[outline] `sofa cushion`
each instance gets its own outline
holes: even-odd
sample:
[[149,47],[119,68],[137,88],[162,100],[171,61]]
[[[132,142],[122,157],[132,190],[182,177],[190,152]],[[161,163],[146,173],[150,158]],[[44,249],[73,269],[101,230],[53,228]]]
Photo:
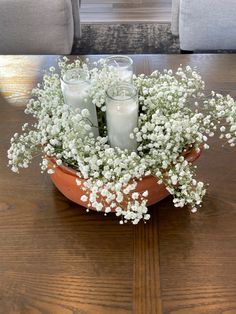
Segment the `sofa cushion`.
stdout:
[[0,54],[66,54],[70,53],[72,47],[74,34],[74,29],[72,9],[71,0],[39,0],[41,1],[33,0],[0,0],[0,27],[1,31],[0,36]]
[[236,0],[180,0],[180,7],[179,28],[181,49],[186,50],[207,50],[230,49],[236,49],[236,20],[235,16],[236,10]]
[[179,10],[180,0],[172,0],[172,4],[171,19],[171,30],[173,35],[179,35]]

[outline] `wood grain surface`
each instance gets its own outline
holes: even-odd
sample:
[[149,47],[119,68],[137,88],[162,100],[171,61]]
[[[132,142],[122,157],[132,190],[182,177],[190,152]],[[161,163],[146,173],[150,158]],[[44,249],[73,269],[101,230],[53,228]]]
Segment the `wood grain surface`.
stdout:
[[[20,129],[22,123],[31,119],[22,112],[30,95],[30,89],[41,79],[45,69],[56,63],[57,56],[0,56],[0,304],[0,314],[132,314],[236,314],[236,150],[223,145],[218,139],[210,139],[211,150],[204,152],[201,158],[197,161],[199,178],[210,185],[201,210],[196,214],[190,214],[187,208],[177,209],[173,207],[171,197],[150,208],[151,219],[147,224],[131,225],[119,225],[115,215],[104,216],[94,212],[86,213],[84,209],[69,201],[55,189],[47,175],[41,175],[36,161],[26,170],[17,175],[11,173],[8,167],[6,154],[12,134]],[[147,56],[133,56],[136,73],[149,73],[154,69],[177,68],[179,64],[197,66],[208,88],[236,97],[236,55],[149,55]],[[92,61],[99,57],[90,56]]]

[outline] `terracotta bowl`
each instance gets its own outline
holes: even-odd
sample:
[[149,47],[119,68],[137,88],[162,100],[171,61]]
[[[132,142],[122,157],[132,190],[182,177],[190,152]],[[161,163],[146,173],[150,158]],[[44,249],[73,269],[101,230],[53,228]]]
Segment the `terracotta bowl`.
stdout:
[[[76,171],[63,164],[54,168],[55,164],[55,160],[52,158],[48,158],[49,163],[48,168],[54,170],[54,174],[50,174],[51,179],[60,192],[66,197],[72,201],[78,204],[87,208],[95,209],[87,205],[89,204],[81,201],[81,197],[84,193],[81,187],[85,179],[81,178],[80,180],[82,184],[79,187],[76,183],[76,177],[77,179]],[[137,186],[134,192],[143,192],[148,190],[148,206],[152,205],[160,201],[169,195],[169,193],[166,189],[164,184],[158,184],[156,178],[152,176],[145,176],[142,180],[138,182]],[[194,150],[189,152],[184,155],[186,159],[190,162],[194,161],[200,156],[201,152],[197,152]]]

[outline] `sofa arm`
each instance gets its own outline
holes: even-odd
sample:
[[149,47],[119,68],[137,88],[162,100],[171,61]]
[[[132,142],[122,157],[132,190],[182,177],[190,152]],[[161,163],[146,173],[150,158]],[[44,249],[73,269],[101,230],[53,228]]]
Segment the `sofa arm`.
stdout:
[[71,0],[72,4],[73,17],[74,23],[74,37],[75,39],[79,39],[81,35],[80,18],[80,7],[81,1],[79,0]]
[[179,12],[180,0],[172,0],[172,4],[171,19],[171,30],[173,35],[179,35]]
[[0,13],[0,54],[69,54],[72,48],[74,35],[74,26],[72,6],[71,0],[58,0],[54,1],[42,0],[38,1],[26,0],[0,0],[0,4],[1,8]]
[[236,7],[236,0],[180,0],[179,23],[180,49],[185,50],[205,50],[236,49],[236,21],[235,17]]

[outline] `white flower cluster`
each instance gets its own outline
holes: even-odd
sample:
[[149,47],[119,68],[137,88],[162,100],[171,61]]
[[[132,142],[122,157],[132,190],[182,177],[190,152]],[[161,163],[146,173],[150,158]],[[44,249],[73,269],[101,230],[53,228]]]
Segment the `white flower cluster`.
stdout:
[[[27,168],[33,157],[41,153],[42,157],[41,167],[42,171],[47,170],[48,163],[47,156],[54,157],[58,166],[64,163],[77,171],[76,183],[85,191],[81,200],[98,211],[104,210],[106,214],[114,210],[122,223],[132,221],[135,225],[142,219],[146,220],[150,218],[147,207],[148,192],[141,193],[134,192],[137,185],[143,177],[151,175],[157,178],[159,184],[164,183],[173,197],[175,207],[190,205],[193,213],[200,205],[206,191],[203,183],[195,180],[195,168],[185,160],[184,155],[187,151],[195,149],[208,148],[207,140],[219,130],[221,138],[225,138],[230,146],[235,146],[236,136],[236,102],[229,96],[224,96],[213,92],[207,99],[204,95],[204,83],[198,73],[189,67],[179,68],[175,74],[170,70],[166,70],[162,73],[156,71],[149,76],[140,75],[133,80],[139,91],[139,106],[140,110],[138,126],[129,137],[137,139],[139,151],[131,153],[110,147],[106,136],[105,125],[105,91],[114,82],[119,80],[117,72],[107,67],[104,60],[100,60],[95,68],[89,70],[88,64],[77,60],[70,64],[66,58],[58,63],[61,70],[61,75],[68,69],[81,66],[87,72],[91,82],[91,96],[97,107],[100,135],[96,140],[90,130],[89,113],[86,109],[81,112],[73,110],[64,103],[60,85],[60,75],[56,74],[54,68],[50,68],[50,72],[44,76],[43,83],[33,90],[33,97],[28,104],[25,112],[34,116],[36,122],[32,125],[25,124],[21,135],[15,134],[11,141],[11,146],[8,152],[9,164],[13,172],[18,172],[20,168]],[[48,170],[49,174],[54,171]]]

